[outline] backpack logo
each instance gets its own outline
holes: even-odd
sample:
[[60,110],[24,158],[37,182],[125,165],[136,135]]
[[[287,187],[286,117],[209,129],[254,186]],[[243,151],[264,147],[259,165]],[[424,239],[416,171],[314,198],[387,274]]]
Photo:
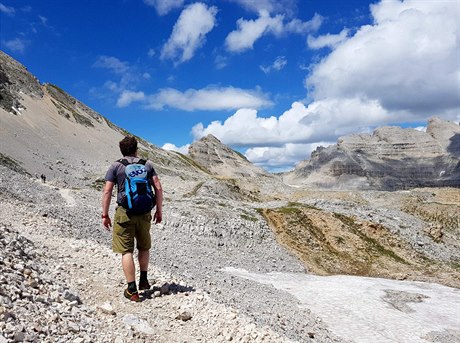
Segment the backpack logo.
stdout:
[[125,183],[125,200],[123,205],[129,214],[144,214],[152,210],[155,205],[155,197],[152,190],[145,165],[146,161],[144,160],[140,160],[135,163],[131,164],[125,159],[118,161],[124,165],[125,165],[125,172],[126,176]]

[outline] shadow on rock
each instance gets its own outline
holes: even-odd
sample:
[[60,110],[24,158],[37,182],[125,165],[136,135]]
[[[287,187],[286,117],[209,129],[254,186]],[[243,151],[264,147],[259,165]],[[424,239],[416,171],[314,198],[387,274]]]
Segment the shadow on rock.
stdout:
[[168,295],[174,295],[180,293],[194,292],[196,289],[190,286],[184,286],[179,284],[173,283],[165,283],[160,286],[153,286],[150,290],[146,290],[140,294],[141,300],[150,299],[157,297]]

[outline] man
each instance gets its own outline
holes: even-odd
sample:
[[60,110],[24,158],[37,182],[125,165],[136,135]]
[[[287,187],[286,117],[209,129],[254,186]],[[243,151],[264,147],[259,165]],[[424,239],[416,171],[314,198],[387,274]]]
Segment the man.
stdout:
[[[122,267],[128,286],[124,292],[124,296],[132,301],[140,301],[135,279],[135,266],[133,257],[134,245],[135,239],[138,252],[138,258],[140,273],[139,286],[139,290],[151,289],[147,277],[151,241],[150,231],[152,218],[151,211],[144,214],[128,214],[124,199],[126,198],[125,187],[125,165],[120,160],[113,163],[108,170],[105,177],[106,183],[103,191],[102,204],[102,224],[109,231],[112,225],[109,215],[109,210],[113,188],[117,183],[117,206],[115,214],[112,238],[112,248],[114,252],[122,254]],[[162,219],[162,206],[163,196],[161,184],[151,161],[147,161],[145,164],[149,182],[155,191],[156,209],[154,216],[155,223],[161,223]],[[135,137],[128,136],[119,142],[120,151],[126,160],[130,163],[135,163],[139,161],[137,154],[137,141]]]

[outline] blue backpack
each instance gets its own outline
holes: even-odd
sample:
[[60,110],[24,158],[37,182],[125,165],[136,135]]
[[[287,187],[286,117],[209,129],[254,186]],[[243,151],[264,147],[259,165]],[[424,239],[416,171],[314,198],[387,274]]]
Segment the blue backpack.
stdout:
[[141,159],[137,162],[131,163],[126,159],[120,159],[118,162],[122,163],[125,167],[125,172],[126,176],[125,183],[125,198],[122,205],[126,208],[128,214],[144,214],[150,212],[155,205],[155,196],[152,190],[150,182],[148,179],[147,171],[145,166],[146,160]]

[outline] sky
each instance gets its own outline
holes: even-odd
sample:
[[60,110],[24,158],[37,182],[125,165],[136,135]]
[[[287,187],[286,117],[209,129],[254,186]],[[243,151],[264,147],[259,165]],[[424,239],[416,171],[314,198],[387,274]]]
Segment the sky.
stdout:
[[371,133],[377,127],[387,125],[423,128],[429,118],[435,116],[456,122],[460,121],[460,0],[389,0],[375,1],[353,0],[98,0],[0,0],[0,49],[22,63],[43,83],[55,84],[119,126],[159,147],[187,153],[188,145],[208,134],[216,136],[220,141],[245,155],[251,162],[272,172],[292,169],[299,161],[307,159],[317,146],[334,144],[339,137],[353,133]]

